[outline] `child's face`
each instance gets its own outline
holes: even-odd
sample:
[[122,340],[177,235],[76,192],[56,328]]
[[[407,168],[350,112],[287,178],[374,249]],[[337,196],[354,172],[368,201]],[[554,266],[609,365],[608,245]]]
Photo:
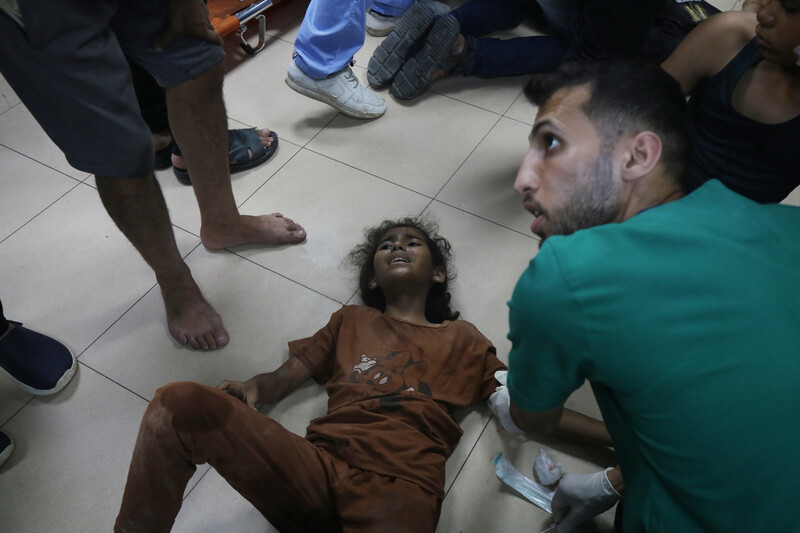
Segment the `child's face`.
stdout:
[[757,40],[764,58],[786,65],[794,65],[797,61],[794,50],[800,43],[800,0],[770,0],[765,3],[758,13],[757,18],[759,23],[756,30]]
[[421,231],[410,227],[397,227],[386,232],[380,240],[373,260],[374,276],[369,288],[385,287],[386,283],[390,283],[402,280],[407,283],[432,285],[436,283],[444,281],[444,268],[440,266],[434,268],[432,254],[425,236]]

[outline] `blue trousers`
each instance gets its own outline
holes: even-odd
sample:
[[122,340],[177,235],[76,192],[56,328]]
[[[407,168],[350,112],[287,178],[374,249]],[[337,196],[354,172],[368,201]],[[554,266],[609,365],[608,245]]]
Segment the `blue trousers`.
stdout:
[[373,10],[381,14],[386,16],[399,17],[403,15],[407,9],[411,7],[415,2],[417,0],[376,0],[372,6]]
[[[372,0],[312,0],[307,10],[295,43],[296,63],[303,72],[314,79],[321,79],[341,70],[351,62],[355,54],[364,45],[366,26],[366,11],[372,4]],[[574,0],[539,0],[546,19],[556,31],[556,35],[519,38],[506,40],[488,38],[474,39],[475,52],[461,71],[465,74],[488,78],[551,71],[559,64],[567,50],[571,22],[576,8]],[[451,13],[459,20],[463,33],[475,37],[480,37],[489,33],[518,26],[527,15],[534,0],[471,0]],[[414,0],[381,0],[373,5],[379,13],[391,16],[401,16]]]
[[[307,10],[295,43],[296,63],[303,72],[314,79],[321,79],[341,70],[351,62],[355,54],[364,45],[366,28],[366,11],[373,4],[372,0],[312,0]],[[392,16],[400,16],[413,4],[415,0],[381,0],[374,5],[381,14]]]
[[577,9],[574,0],[538,0],[546,20],[554,30],[554,35],[499,39],[481,37],[495,31],[516,28],[528,14],[532,5],[537,0],[471,0],[451,12],[459,22],[463,34],[471,36],[474,52],[461,70],[462,74],[487,78],[520,75],[552,71],[559,65],[568,49],[573,19]]

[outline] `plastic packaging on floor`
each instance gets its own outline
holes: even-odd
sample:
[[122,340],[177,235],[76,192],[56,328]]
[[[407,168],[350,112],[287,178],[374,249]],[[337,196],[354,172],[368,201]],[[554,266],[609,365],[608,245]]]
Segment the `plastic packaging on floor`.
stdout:
[[544,485],[552,485],[558,482],[564,475],[566,473],[563,464],[559,462],[556,463],[549,457],[544,449],[540,449],[534,465],[534,471],[540,482]]
[[535,481],[525,476],[508,461],[501,452],[493,459],[493,464],[496,468],[496,474],[501,481],[515,490],[531,502],[547,512],[552,514],[551,504],[554,492],[546,488]]

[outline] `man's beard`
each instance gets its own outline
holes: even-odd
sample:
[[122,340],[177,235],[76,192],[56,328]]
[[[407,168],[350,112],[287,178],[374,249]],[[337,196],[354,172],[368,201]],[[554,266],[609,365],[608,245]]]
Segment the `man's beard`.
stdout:
[[549,236],[558,235],[569,235],[579,230],[605,224],[615,220],[620,210],[618,192],[613,179],[613,169],[611,153],[600,154],[596,159],[593,166],[586,177],[588,183],[582,188],[574,192],[562,207],[549,213],[548,220],[551,230],[541,238],[543,243]]

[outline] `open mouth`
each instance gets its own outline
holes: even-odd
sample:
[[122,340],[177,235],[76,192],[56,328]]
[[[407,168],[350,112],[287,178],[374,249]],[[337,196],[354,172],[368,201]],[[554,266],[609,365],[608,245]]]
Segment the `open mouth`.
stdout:
[[538,217],[543,215],[542,211],[541,211],[536,208],[531,204],[525,204],[525,206],[526,210],[530,212],[534,217]]
[[401,257],[397,257],[393,259],[392,259],[390,263],[390,264],[403,263],[409,264],[410,262],[407,258]]
[[543,216],[543,212],[539,209],[537,204],[529,197],[523,204],[525,209],[529,212],[536,217]]

